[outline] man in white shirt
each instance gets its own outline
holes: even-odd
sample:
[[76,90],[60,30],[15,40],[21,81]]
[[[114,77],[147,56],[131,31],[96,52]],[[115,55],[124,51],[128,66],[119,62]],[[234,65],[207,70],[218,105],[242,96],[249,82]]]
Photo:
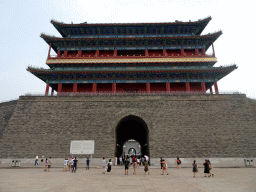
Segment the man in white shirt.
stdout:
[[[72,157],[70,161],[70,166],[72,172],[73,169],[73,165],[74,167],[73,162],[74,158]],[[70,170],[70,169],[69,168],[69,170]]]

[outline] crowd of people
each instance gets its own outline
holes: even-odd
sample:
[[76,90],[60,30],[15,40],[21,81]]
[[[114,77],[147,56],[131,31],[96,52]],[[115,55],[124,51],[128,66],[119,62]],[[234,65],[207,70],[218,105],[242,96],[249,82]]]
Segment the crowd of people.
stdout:
[[[143,166],[144,170],[144,175],[148,174],[149,175],[150,174],[149,169],[150,164],[149,157],[145,155],[145,156],[128,155],[125,157],[118,157],[120,158],[115,157],[114,160],[114,165],[111,159],[110,158],[107,162],[103,156],[103,158],[101,162],[101,168],[103,169],[102,173],[105,174],[111,174],[111,169],[113,165],[117,166],[118,165],[124,165],[125,169],[125,175],[128,175],[130,166],[132,166],[133,170],[133,174],[137,175],[136,169],[137,169],[141,166]],[[77,158],[72,156],[70,160],[67,158],[64,159],[64,163],[63,172],[71,171],[72,173],[76,173],[78,162]],[[213,177],[214,175],[211,171],[212,169],[210,160],[206,159],[205,158],[205,163],[203,163],[205,176],[203,177]],[[44,155],[42,155],[41,162],[41,164],[43,164],[43,160],[45,166],[44,171],[50,172],[51,164],[52,166],[51,157],[45,159],[45,162],[44,159]],[[162,175],[166,174],[169,175],[167,168],[168,167],[166,162],[162,157],[160,160],[160,164],[162,171]],[[198,166],[195,160],[194,160],[192,164],[192,168],[193,176],[194,178],[198,172]],[[177,169],[181,169],[181,163],[182,163],[179,157],[176,159]],[[90,164],[90,160],[91,159],[87,158],[86,163],[86,169],[89,170]],[[35,165],[38,165],[38,156],[36,156],[35,161]]]

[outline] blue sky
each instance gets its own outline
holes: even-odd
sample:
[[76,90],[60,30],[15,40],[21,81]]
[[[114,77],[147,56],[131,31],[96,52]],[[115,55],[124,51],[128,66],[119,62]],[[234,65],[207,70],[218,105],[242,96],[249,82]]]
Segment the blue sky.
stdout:
[[[244,93],[249,97],[256,99],[255,51],[253,47],[255,43],[255,18],[254,1],[196,0],[178,0],[170,1],[160,0],[134,1],[136,0],[108,1],[86,0],[82,1],[68,0],[70,1],[58,0],[54,1],[44,0],[28,0],[24,1],[0,0],[0,12],[1,16],[0,21],[0,68],[1,72],[0,81],[0,102],[18,99],[19,95],[24,95],[28,93],[37,94],[44,94],[46,85],[43,81],[26,71],[27,66],[49,68],[45,63],[47,56],[49,47],[40,36],[42,32],[60,37],[60,35],[50,22],[51,19],[67,23],[79,23],[83,22],[94,23],[119,23],[123,22],[127,23],[146,22],[172,22],[176,20],[187,21],[191,20],[194,21],[210,16],[212,19],[202,34],[206,34],[214,31],[222,30],[223,34],[214,44],[215,51],[218,62],[214,66],[237,64],[238,68],[233,72],[218,82],[220,92],[233,91]],[[207,53],[211,54],[213,50],[209,49]],[[53,50],[50,54],[55,54]]]

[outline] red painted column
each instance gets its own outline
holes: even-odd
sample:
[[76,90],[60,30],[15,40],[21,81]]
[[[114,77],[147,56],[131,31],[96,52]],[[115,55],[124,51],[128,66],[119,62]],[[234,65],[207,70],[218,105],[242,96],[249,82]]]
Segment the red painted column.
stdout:
[[61,57],[61,53],[60,50],[58,50],[57,55],[57,57]]
[[77,91],[77,83],[74,83],[73,86],[73,92],[76,93]]
[[117,50],[115,48],[113,55],[113,56],[117,56]]
[[211,86],[210,89],[210,93],[213,94],[213,91]]
[[51,42],[50,44],[48,54],[48,58],[50,58],[51,45]]
[[190,83],[188,82],[186,82],[186,91],[189,92],[190,92]]
[[82,50],[78,50],[78,57],[82,57]]
[[98,57],[99,56],[99,52],[98,48],[95,52],[95,57]]
[[149,93],[150,93],[150,83],[148,81],[146,84],[146,92]]
[[57,89],[58,94],[61,93],[62,89],[62,83],[58,83],[58,91]]
[[97,83],[93,83],[92,88],[92,92],[95,93],[97,92]]
[[145,56],[148,56],[148,49],[145,49]]
[[166,92],[170,92],[170,83],[168,82],[166,82]]
[[219,92],[217,82],[214,82],[215,92],[215,94],[219,94]]
[[47,97],[49,90],[49,83],[46,84],[46,89],[45,94]]
[[199,51],[197,47],[195,50],[195,54],[198,55],[199,53]]
[[215,53],[213,44],[213,40],[212,43],[213,55],[211,56],[215,57]]
[[163,56],[166,56],[166,49],[163,49]]
[[202,92],[206,93],[204,92],[206,92],[206,87],[205,82],[201,82],[201,88]]
[[205,55],[205,48],[203,48],[202,51],[202,55]]
[[112,83],[112,93],[116,93],[116,83]]
[[184,49],[179,50],[181,51],[181,56],[184,56],[185,54],[185,53]]
[[52,88],[51,95],[52,97],[54,93],[54,89]]
[[64,57],[67,57],[68,55],[68,51],[66,50],[64,50]]

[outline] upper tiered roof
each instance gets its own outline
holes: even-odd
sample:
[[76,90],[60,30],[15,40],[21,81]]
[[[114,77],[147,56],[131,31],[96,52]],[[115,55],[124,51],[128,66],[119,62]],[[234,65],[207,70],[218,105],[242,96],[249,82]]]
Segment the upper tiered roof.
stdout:
[[54,19],[50,21],[63,37],[73,37],[71,38],[86,36],[94,37],[95,36],[101,37],[102,36],[120,36],[127,35],[125,36],[134,35],[140,35],[144,36],[153,35],[170,35],[170,36],[179,34],[179,36],[200,35],[208,23],[211,19],[210,15],[209,17],[201,20],[190,22],[192,21],[186,22],[179,21],[164,23],[105,23],[89,24],[86,22],[78,24],[69,24],[55,21]]
[[200,36],[186,36],[154,37],[140,37],[134,36],[123,38],[64,38],[60,38],[43,34],[40,36],[45,40],[47,44],[51,45],[55,52],[58,50],[94,50],[98,49],[100,50],[129,49],[129,50],[136,49],[178,49],[185,48],[183,49],[189,48],[187,49],[195,48],[195,46],[200,49],[205,48],[206,51],[211,45],[222,33],[222,31],[218,31],[218,32]]

